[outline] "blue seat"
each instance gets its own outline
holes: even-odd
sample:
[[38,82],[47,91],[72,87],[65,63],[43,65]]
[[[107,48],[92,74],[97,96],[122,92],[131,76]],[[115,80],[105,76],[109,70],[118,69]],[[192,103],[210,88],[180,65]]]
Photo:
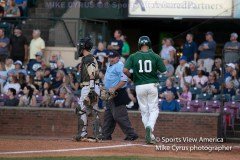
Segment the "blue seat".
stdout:
[[164,82],[165,83],[168,78],[167,76],[160,74],[158,75],[159,81],[160,83]]
[[238,102],[240,102],[240,95],[236,95],[232,97],[232,100]]
[[200,94],[196,95],[196,99],[206,101],[211,100],[212,96],[212,95],[205,93]]
[[191,87],[190,90],[190,91],[193,95],[197,95],[198,93],[198,95],[202,93],[202,90],[199,88],[195,87]]
[[229,94],[217,94],[219,95],[214,95],[213,98],[213,100],[221,101],[224,100],[222,101],[227,102],[231,101],[232,98],[231,97]]
[[183,89],[179,86],[176,87],[177,92],[182,93],[183,91]]

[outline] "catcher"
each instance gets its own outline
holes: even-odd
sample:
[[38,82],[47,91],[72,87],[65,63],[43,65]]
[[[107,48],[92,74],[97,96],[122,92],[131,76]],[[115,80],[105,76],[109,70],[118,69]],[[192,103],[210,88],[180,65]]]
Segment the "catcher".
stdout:
[[97,109],[97,105],[98,95],[100,94],[98,74],[98,67],[97,62],[93,55],[90,52],[93,46],[93,44],[90,38],[87,37],[79,40],[78,49],[77,55],[75,55],[75,59],[79,59],[77,58],[80,57],[81,69],[81,80],[80,80],[82,88],[81,92],[81,96],[78,100],[78,105],[76,109],[76,112],[78,116],[78,133],[76,137],[75,138],[76,141],[88,141],[87,134],[87,117],[93,115],[94,117],[93,128],[94,126],[94,139],[101,139],[101,126],[99,118]]
[[126,91],[126,84],[128,79],[126,75],[123,74],[123,69],[124,65],[120,60],[119,62],[120,57],[119,53],[116,51],[113,51],[109,52],[109,59],[110,65],[108,65],[104,81],[106,90],[102,89],[100,98],[104,100],[106,100],[106,110],[104,115],[103,134],[103,139],[106,140],[111,140],[112,138],[111,136],[115,128],[117,122],[124,133],[126,137],[125,138],[124,140],[132,141],[137,140],[138,136],[133,129],[129,119],[127,111],[126,106],[131,100],[130,100]]

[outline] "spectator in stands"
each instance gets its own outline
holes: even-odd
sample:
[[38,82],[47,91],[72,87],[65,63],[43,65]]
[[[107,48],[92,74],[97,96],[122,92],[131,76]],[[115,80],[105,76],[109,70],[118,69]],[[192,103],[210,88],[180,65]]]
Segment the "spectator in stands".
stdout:
[[98,65],[99,69],[104,68],[106,68],[106,64],[108,53],[108,52],[105,48],[103,43],[101,42],[98,43],[98,48],[95,50],[93,54],[96,58],[98,62]]
[[176,75],[179,77],[182,77],[185,67],[188,67],[189,66],[187,62],[187,57],[183,56],[180,58],[180,63],[176,69],[175,74]]
[[81,73],[81,66],[82,68],[81,63],[80,63],[76,66],[77,72]]
[[170,64],[169,60],[166,59],[164,60],[163,61],[167,71],[166,76],[168,77],[172,77],[174,73],[174,66],[171,64]]
[[59,55],[55,53],[54,52],[51,56],[49,61],[51,70],[53,70],[57,68],[57,61],[60,60],[60,55]]
[[19,84],[20,84],[21,88],[22,91],[23,89],[27,84],[26,81],[26,75],[24,73],[20,72],[17,76]]
[[175,87],[173,85],[173,80],[170,78],[169,77],[166,81],[166,87],[163,87],[160,91],[160,97],[163,98],[164,96],[164,92],[169,91],[170,91],[175,95],[173,96],[177,97],[177,91]]
[[11,36],[10,41],[10,56],[14,61],[19,60],[23,62],[25,61],[26,62],[28,58],[28,46],[27,39],[23,34],[22,36],[22,31],[21,27],[17,26],[17,28],[16,26],[14,30],[14,34],[15,35]]
[[163,47],[160,53],[161,58],[164,59],[169,60],[169,61],[172,65],[174,62],[174,58],[176,51],[176,50],[173,46],[173,40],[171,38],[167,38],[165,42],[165,46],[164,44]]
[[59,96],[60,90],[64,88],[68,94],[72,94],[73,91],[72,88],[70,81],[70,79],[68,75],[64,75],[62,84],[60,86],[58,89],[57,93]]
[[164,95],[165,99],[161,102],[160,106],[160,110],[163,111],[169,111],[176,112],[180,111],[181,108],[179,103],[175,100],[174,95],[175,94],[170,91],[168,91],[164,93]]
[[5,63],[5,68],[7,72],[15,68],[15,64],[14,66],[13,61],[11,58],[6,58]]
[[53,79],[52,86],[52,87],[55,92],[56,94],[57,92],[59,87],[62,85],[64,76],[65,76],[65,73],[61,70],[59,70],[56,75],[57,76]]
[[1,28],[0,29],[0,62],[5,62],[6,58],[9,56],[9,51],[8,49],[10,41],[9,38],[5,37],[5,30]]
[[191,71],[189,67],[185,67],[184,70],[183,74],[180,76],[180,87],[183,88],[186,84],[190,86],[191,86],[193,78],[192,74],[191,76]]
[[197,75],[197,63],[195,61],[191,61],[190,63],[189,61],[189,66],[191,74],[192,77],[196,75]]
[[33,31],[32,36],[33,38],[30,43],[30,59],[35,59],[36,57],[35,58],[36,53],[40,53],[38,52],[44,53],[45,46],[45,42],[44,41],[40,36],[41,35],[41,31],[38,29],[34,30]]
[[224,82],[229,82],[230,81],[232,76],[232,72],[234,71],[236,67],[233,63],[230,63],[226,65],[226,72],[224,76]]
[[60,91],[59,96],[60,97],[56,99],[54,103],[54,107],[61,108],[71,108],[72,102],[72,97],[65,88],[62,88]]
[[1,19],[4,15],[4,11],[5,5],[6,2],[2,0],[0,2],[0,17]]
[[198,88],[202,88],[206,86],[208,81],[208,76],[207,78],[204,74],[204,72],[202,68],[199,68],[198,71],[198,75],[194,76],[193,79],[193,85]]
[[230,41],[225,44],[224,47],[224,57],[225,63],[239,63],[240,57],[240,43],[237,41],[238,35],[237,33],[232,33],[230,36]]
[[197,45],[193,40],[193,34],[189,33],[188,33],[186,37],[186,41],[184,45],[183,46],[183,56],[187,57],[187,62],[193,61],[197,61],[197,52],[198,50]]
[[51,86],[51,82],[50,81],[46,81],[43,83],[43,87],[42,94],[43,98],[42,102],[42,106],[47,107],[49,107],[51,103],[52,98],[54,95],[54,93]]
[[51,75],[54,77],[56,77],[57,72],[60,70],[64,72],[64,74],[67,74],[67,72],[65,68],[64,67],[64,61],[62,60],[58,60],[57,63],[57,68],[53,70],[52,69]]
[[212,71],[212,67],[214,63],[214,60],[216,48],[216,43],[213,38],[213,33],[211,32],[207,32],[206,35],[206,41],[201,44],[198,49],[199,49],[200,53],[199,58],[204,60],[204,67],[205,67],[207,72],[210,73]]
[[14,62],[15,68],[9,71],[8,70],[8,75],[16,75],[16,76],[20,73],[24,73],[22,74],[27,75],[27,73],[25,69],[22,69],[22,65],[23,65],[21,61],[20,60],[16,60],[18,61]]
[[240,86],[240,80],[238,76],[238,70],[233,70],[231,74],[232,76],[231,75],[231,80],[229,81],[233,82],[234,88],[239,88]]
[[219,94],[220,89],[220,85],[217,81],[217,75],[215,71],[211,71],[213,72],[210,72],[207,84],[208,85],[201,90],[205,93],[211,94],[209,95],[214,95]]
[[82,68],[81,63],[79,63],[76,67],[77,70],[76,75],[76,80],[79,84],[81,80],[81,66]]
[[7,94],[8,98],[4,100],[4,106],[18,106],[19,102],[19,101],[16,97],[16,90],[13,88],[9,88]]
[[7,71],[6,71],[4,63],[0,63],[0,87],[2,90],[4,83],[5,85],[5,83],[7,79]]
[[25,86],[23,92],[25,94],[20,97],[19,106],[28,107],[26,106],[35,107],[37,106],[37,103],[35,95],[33,94],[34,90],[31,86]]
[[28,12],[27,3],[28,0],[15,0],[16,3],[19,8],[20,12],[20,15],[23,17],[27,17],[28,16]]
[[78,91],[80,89],[80,85],[77,80],[75,74],[72,72],[68,74],[70,81],[70,85],[73,91]]
[[203,59],[199,59],[197,62],[197,67],[198,69],[201,68],[205,73],[207,69],[206,68],[204,64],[204,60]]
[[235,95],[236,94],[236,90],[232,87],[234,87],[233,82],[229,81],[231,82],[226,82],[225,87],[223,93],[225,94],[229,94],[231,97]]
[[51,79],[52,77],[51,73],[51,69],[49,68],[47,68],[43,71],[44,73],[43,72],[44,76],[43,78],[46,79]]
[[40,67],[41,69],[41,65],[43,60],[42,61],[43,57],[43,53],[41,52],[36,52],[35,54],[35,58],[37,59],[31,59],[27,65],[27,69],[30,74],[35,75],[35,73]]
[[40,91],[42,88],[43,80],[44,72],[40,69],[38,69],[35,74],[34,80],[34,84],[35,84],[39,87]]
[[9,88],[14,88],[18,94],[18,92],[19,92],[21,87],[19,83],[18,84],[18,80],[16,76],[13,75],[8,78],[8,83],[7,81],[3,88],[3,93],[6,94],[7,93]]
[[212,70],[213,71],[220,70],[221,72],[219,76],[222,76],[222,69],[223,71],[222,66],[222,60],[220,58],[216,58],[214,62],[214,64]]
[[130,83],[132,82],[127,82],[131,84],[132,85],[128,85],[127,88],[128,97],[129,97],[131,101],[130,103],[126,105],[127,109],[134,110],[138,110],[139,108],[139,104],[138,104],[136,92],[133,84]]
[[186,84],[182,87],[183,89],[183,91],[180,96],[180,92],[179,94],[178,92],[179,100],[185,102],[190,102],[192,99],[192,93],[190,91],[190,86],[187,84]]
[[127,39],[126,35],[122,35],[121,38],[121,39],[123,42],[122,52],[122,56],[126,59],[129,57],[130,53],[130,47],[127,41]]
[[166,41],[167,38],[163,38],[161,42],[161,46],[160,50],[161,50],[165,47]]
[[118,29],[117,30],[116,29],[114,33],[114,37],[109,43],[107,49],[109,50],[113,50],[117,51],[121,56],[122,54],[123,41],[121,39],[122,31]]
[[48,61],[47,63],[44,59],[41,63],[41,68],[40,68],[43,72],[50,67],[50,65]]
[[5,8],[5,14],[4,12],[5,17],[20,17],[21,15],[20,16],[20,11],[18,7],[15,2],[15,0],[9,0],[9,6],[8,4]]
[[35,84],[34,83],[34,76],[33,75],[29,75],[29,73],[26,77],[26,84],[28,84],[24,86],[29,86],[33,88],[34,89],[34,93],[37,93],[37,91],[38,93],[37,88],[40,88]]

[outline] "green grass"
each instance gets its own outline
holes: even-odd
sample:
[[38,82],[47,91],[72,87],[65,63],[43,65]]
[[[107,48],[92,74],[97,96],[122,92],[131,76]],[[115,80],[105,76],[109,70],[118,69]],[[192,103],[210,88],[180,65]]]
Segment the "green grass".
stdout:
[[107,160],[105,159],[110,160],[195,160],[197,159],[192,159],[176,158],[159,158],[161,157],[157,158],[143,157],[48,157],[44,158],[0,158],[0,160]]

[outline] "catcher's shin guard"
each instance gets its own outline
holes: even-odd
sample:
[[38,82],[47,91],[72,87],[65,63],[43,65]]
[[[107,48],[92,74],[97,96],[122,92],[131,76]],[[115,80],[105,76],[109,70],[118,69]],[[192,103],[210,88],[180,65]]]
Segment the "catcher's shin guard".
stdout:
[[86,125],[84,125],[84,122],[81,118],[82,115],[79,115],[78,118],[78,132],[76,137],[75,138],[76,141],[81,141],[82,138],[86,137],[87,133],[86,129]]
[[98,114],[98,111],[94,110],[94,114],[93,125],[93,130],[94,138],[97,140],[102,140],[103,139],[102,128],[101,122]]

